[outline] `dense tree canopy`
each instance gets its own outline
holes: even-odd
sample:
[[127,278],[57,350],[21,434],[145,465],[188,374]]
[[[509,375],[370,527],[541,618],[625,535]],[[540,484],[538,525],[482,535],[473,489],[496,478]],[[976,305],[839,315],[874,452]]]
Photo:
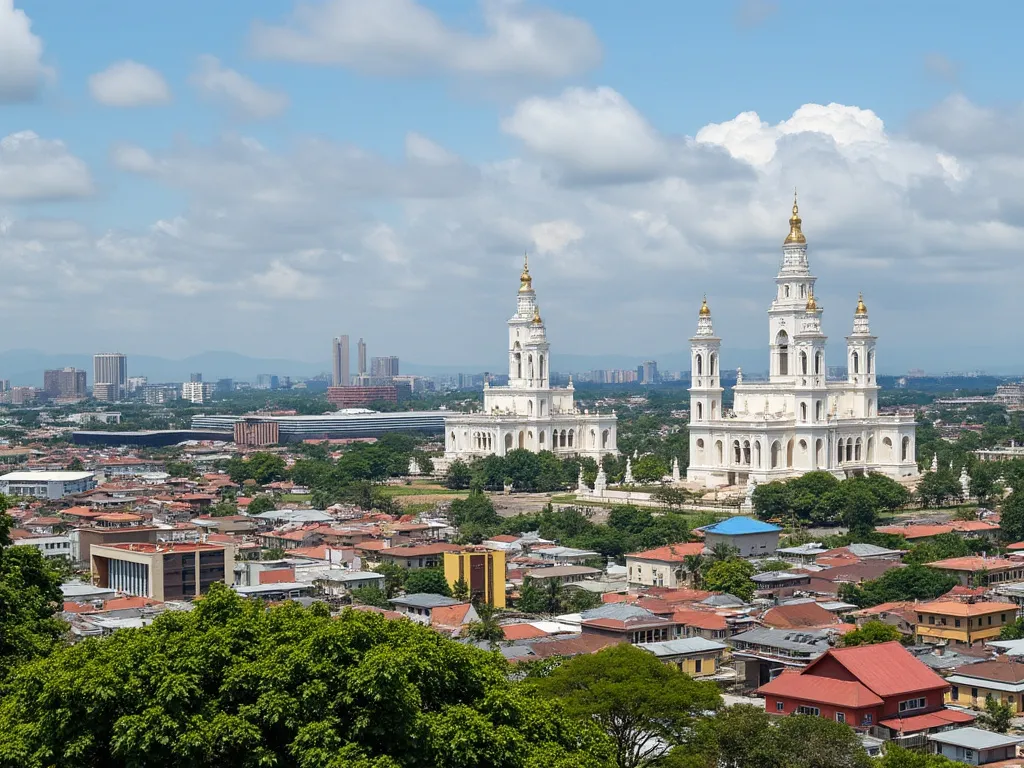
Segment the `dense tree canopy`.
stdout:
[[778,481],[761,485],[755,489],[752,501],[756,512],[763,519],[791,517],[802,523],[817,525],[835,525],[839,523],[863,531],[870,531],[878,512],[896,510],[910,501],[910,494],[901,484],[877,472],[840,481],[828,472],[816,471],[785,481]]
[[706,590],[731,594],[745,601],[749,601],[753,597],[755,586],[751,578],[755,573],[755,568],[749,561],[736,557],[731,557],[710,564],[701,574],[701,587]]
[[410,571],[405,578],[404,585],[405,591],[410,594],[427,593],[445,596],[451,596],[451,589],[442,571],[435,568],[424,568]]
[[27,768],[203,767],[388,768],[486,768],[600,767],[606,764],[606,737],[584,720],[566,718],[557,704],[526,696],[507,679],[502,658],[449,640],[412,622],[388,621],[376,614],[350,610],[333,620],[322,605],[307,610],[293,603],[267,610],[259,601],[245,601],[219,585],[189,612],[166,612],[146,629],[122,631],[55,651],[49,658],[19,667],[0,700],[0,765]]
[[956,578],[944,572],[922,565],[910,565],[906,567],[891,569],[877,579],[865,582],[861,585],[847,584],[840,585],[840,598],[853,603],[863,608],[894,601],[928,600],[936,598],[952,589],[957,583]]
[[901,642],[907,639],[897,627],[880,621],[869,621],[857,629],[842,636],[842,644],[847,647],[866,645],[896,641]]

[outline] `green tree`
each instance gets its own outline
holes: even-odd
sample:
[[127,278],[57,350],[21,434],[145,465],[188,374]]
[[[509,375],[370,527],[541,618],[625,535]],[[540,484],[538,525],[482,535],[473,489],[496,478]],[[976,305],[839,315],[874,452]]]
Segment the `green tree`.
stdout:
[[564,598],[562,602],[562,606],[565,611],[569,613],[580,613],[584,611],[596,608],[602,606],[602,601],[600,596],[594,593],[581,589],[566,589]]
[[878,503],[875,497],[862,481],[844,489],[842,505],[842,522],[856,535],[869,533],[873,530],[877,515],[877,507]]
[[877,768],[967,768],[967,764],[951,760],[943,756],[908,750],[890,744],[886,749],[884,756],[876,760],[873,764]]
[[751,579],[755,572],[754,567],[747,561],[736,557],[716,562],[705,571],[702,577],[702,588],[709,591],[729,593],[745,601],[749,601],[753,596],[756,587]]
[[58,573],[44,558],[36,547],[14,546],[9,535],[12,520],[6,513],[8,499],[0,494],[0,682],[16,663],[46,655],[54,648],[68,626],[56,616],[63,603]]
[[1001,517],[1000,524],[1002,536],[1008,541],[1015,542],[1024,540],[1024,488],[1014,487],[1013,492],[1004,500],[1001,510]]
[[927,506],[941,506],[951,500],[958,500],[962,498],[962,488],[956,475],[947,467],[941,467],[935,472],[928,471],[924,473],[918,483],[916,492],[922,503]]
[[190,462],[182,460],[172,460],[165,463],[165,471],[173,478],[193,478],[198,477],[198,472],[194,464]]
[[1005,733],[1009,730],[1013,714],[1013,708],[1007,703],[997,700],[991,694],[986,697],[985,710],[982,714],[979,719],[982,725],[991,730],[1001,733]]
[[404,589],[407,594],[428,593],[452,597],[452,591],[442,571],[436,568],[423,568],[409,571],[405,578]]
[[419,768],[427,766],[527,768],[607,765],[609,741],[595,725],[570,717],[555,703],[532,697],[507,677],[507,664],[500,656],[453,642],[413,622],[388,621],[376,613],[347,609],[334,618],[325,604],[304,608],[294,602],[272,608],[236,596],[226,585],[216,584],[190,612],[165,612],[148,627],[59,648],[47,658],[23,665],[7,683],[0,701],[0,752],[6,765],[103,768],[123,766],[217,768],[292,766],[296,768]]
[[903,642],[905,638],[897,627],[880,621],[868,621],[858,629],[848,633],[842,637],[842,644],[847,647],[875,644],[894,641]]
[[682,508],[690,499],[690,494],[683,489],[670,486],[660,486],[651,492],[651,498],[671,508],[678,509]]
[[276,504],[272,496],[265,494],[261,494],[252,499],[246,509],[248,515],[254,515],[276,510]]
[[477,641],[488,642],[492,648],[496,647],[497,643],[504,639],[505,635],[504,630],[498,620],[497,612],[493,605],[485,603],[479,603],[474,606],[479,619],[469,623],[466,628],[467,636]]
[[1013,640],[1024,639],[1024,618],[1017,618],[1014,622],[1005,625],[1001,628],[999,638],[1001,640]]
[[523,584],[519,591],[519,597],[516,601],[516,608],[523,613],[532,614],[541,614],[547,612],[547,599],[542,588],[528,576],[524,578]]
[[261,561],[271,561],[280,560],[285,557],[285,550],[279,547],[274,547],[261,550]]
[[232,501],[226,500],[222,500],[211,506],[209,510],[210,516],[215,518],[224,517],[235,515],[238,513],[238,506]]
[[76,457],[71,460],[67,467],[67,471],[82,471],[84,467],[83,463],[80,458]]
[[891,569],[877,579],[865,582],[861,585],[847,584],[840,585],[840,598],[863,608],[894,601],[930,600],[938,597],[952,589],[958,583],[955,577],[923,565],[911,565],[904,567]]
[[695,681],[671,665],[664,664],[647,652],[626,643],[604,649],[595,654],[576,657],[562,664],[547,677],[533,683],[542,696],[560,701],[569,714],[598,724],[614,742],[616,768],[643,768],[654,765],[678,745],[684,743],[698,717],[719,707],[721,699],[714,684]]
[[647,482],[658,482],[670,471],[665,461],[656,455],[649,454],[639,458],[632,468],[635,480],[642,483]]
[[755,486],[752,501],[757,516],[763,519],[778,518],[787,515],[791,508],[790,490],[784,482],[775,481]]
[[908,564],[922,564],[944,559],[971,555],[974,551],[968,542],[958,534],[948,533],[938,535],[929,540],[913,546],[909,552],[904,556],[903,561]]
[[385,579],[383,591],[388,599],[395,597],[403,589],[406,577],[410,573],[405,569],[393,563],[387,562],[383,562],[375,566],[374,571],[379,574],[383,575]]
[[469,488],[471,483],[472,475],[469,468],[465,462],[457,459],[451,462],[446,473],[444,483],[447,488],[458,490]]
[[364,586],[353,589],[350,594],[354,601],[361,604],[383,608],[387,609],[391,607],[388,597],[383,590],[375,586]]
[[468,585],[464,579],[460,577],[454,584],[452,587],[452,597],[456,599],[464,602],[469,600],[469,589]]

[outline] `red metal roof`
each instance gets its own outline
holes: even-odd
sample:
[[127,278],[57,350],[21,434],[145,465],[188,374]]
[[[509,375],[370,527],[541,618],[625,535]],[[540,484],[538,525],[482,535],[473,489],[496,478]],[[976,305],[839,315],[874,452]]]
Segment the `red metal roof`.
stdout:
[[814,670],[829,656],[839,663],[853,676],[877,695],[883,697],[928,690],[949,688],[948,683],[908,651],[898,642],[892,642],[830,650],[803,670],[803,675],[820,679]]
[[895,717],[882,720],[878,724],[904,734],[909,734],[928,730],[935,728],[952,725],[961,725],[974,721],[977,716],[963,711],[948,709],[944,709],[933,712],[905,717]]
[[701,555],[705,547],[704,543],[688,543],[674,544],[639,552],[629,553],[625,557],[668,562],[682,562],[687,555]]
[[761,617],[761,622],[767,626],[778,628],[813,628],[837,625],[839,622],[835,615],[816,603],[811,602],[782,605],[772,608]]
[[805,674],[793,671],[786,671],[757,690],[758,695],[768,695],[818,703],[830,704],[843,707],[860,708],[883,705],[883,700],[861,683]]

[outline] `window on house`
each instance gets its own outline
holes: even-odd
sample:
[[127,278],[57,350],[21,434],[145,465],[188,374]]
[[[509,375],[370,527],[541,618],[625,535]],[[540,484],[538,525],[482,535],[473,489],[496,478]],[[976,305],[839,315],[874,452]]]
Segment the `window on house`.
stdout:
[[935,617],[933,616],[929,616],[928,618],[928,622],[931,626],[935,624]]
[[816,716],[820,716],[820,711],[818,707],[803,706],[799,706],[796,711],[798,715],[799,714]]
[[899,703],[899,712],[912,711],[910,710],[923,709],[926,705],[926,700],[923,698],[910,699],[912,700],[903,701]]
[[988,625],[991,626],[992,624],[992,616],[988,616]]
[[1005,623],[1006,621],[1006,615],[1004,612],[1002,615],[1001,613],[1000,619],[1001,623]]
[[702,669],[702,660],[700,659],[696,659],[695,662],[694,669],[695,673],[701,673]]
[[781,701],[777,701],[776,704],[776,711],[784,711],[784,703]]
[[978,698],[978,688],[974,687],[972,687],[971,692],[971,696],[974,700]]
[[873,720],[873,715],[870,713],[868,713],[863,715],[862,722],[863,725],[868,725],[872,724]]
[[846,721],[845,714],[842,712],[837,712],[835,715],[836,722],[841,723],[845,723]]
[[959,619],[955,619],[955,627],[957,627],[957,628],[961,627],[961,620]]
[[923,616],[919,614],[918,617],[918,623],[923,623],[924,621]]
[[957,701],[959,697],[959,691],[958,686],[952,686],[950,694],[951,701]]

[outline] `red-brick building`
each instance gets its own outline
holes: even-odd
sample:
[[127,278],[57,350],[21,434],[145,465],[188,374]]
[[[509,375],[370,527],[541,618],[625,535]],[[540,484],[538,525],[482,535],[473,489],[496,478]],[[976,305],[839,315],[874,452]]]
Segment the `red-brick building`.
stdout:
[[876,734],[886,733],[889,737],[934,731],[974,721],[974,715],[944,708],[944,697],[951,685],[896,642],[889,643],[830,650],[801,671],[786,671],[757,690],[765,698],[767,712],[780,715],[807,714],[825,717],[861,730],[875,729]]
[[398,402],[398,388],[393,386],[336,386],[328,387],[327,398],[330,403],[341,408],[349,408],[369,405],[377,401]]

